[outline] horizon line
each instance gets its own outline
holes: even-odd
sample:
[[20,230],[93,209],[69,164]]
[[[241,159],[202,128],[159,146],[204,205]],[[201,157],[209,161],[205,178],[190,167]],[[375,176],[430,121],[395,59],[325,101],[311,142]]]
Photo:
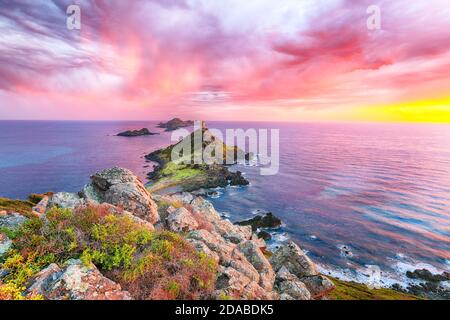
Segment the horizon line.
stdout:
[[187,121],[190,120],[194,121],[217,122],[232,122],[243,123],[247,122],[262,123],[282,123],[303,124],[307,123],[312,124],[316,123],[317,124],[427,124],[446,125],[450,125],[450,122],[444,121],[441,122],[437,121],[388,121],[366,120],[301,120],[297,121],[287,120],[232,120],[228,119],[224,120],[209,120],[205,119],[201,120],[197,119],[184,119],[180,117],[174,117],[169,119],[149,119],[145,120],[139,119],[89,119],[0,119],[0,122],[5,121],[39,122],[148,122],[162,122],[177,118]]

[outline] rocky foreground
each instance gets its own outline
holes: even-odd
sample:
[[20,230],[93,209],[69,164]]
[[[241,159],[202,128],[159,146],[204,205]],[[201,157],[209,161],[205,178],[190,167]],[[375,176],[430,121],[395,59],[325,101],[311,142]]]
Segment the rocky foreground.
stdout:
[[268,299],[305,300],[325,298],[335,287],[332,281],[318,272],[316,266],[293,241],[282,246],[274,253],[267,251],[265,242],[254,234],[250,225],[240,226],[223,219],[207,200],[189,193],[183,193],[160,196],[150,194],[139,179],[130,171],[120,168],[113,168],[93,174],[91,182],[78,193],[58,193],[45,197],[27,214],[2,211],[0,215],[0,299],[73,299],[77,300],[116,299]]

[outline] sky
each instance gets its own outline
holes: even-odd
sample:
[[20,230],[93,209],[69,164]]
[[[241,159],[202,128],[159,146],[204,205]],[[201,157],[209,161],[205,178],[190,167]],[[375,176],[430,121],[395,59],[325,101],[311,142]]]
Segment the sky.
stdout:
[[[177,116],[188,119],[256,121],[378,121],[450,122],[450,4],[448,0],[209,0],[78,0],[0,0],[0,120],[16,119],[85,120],[159,120]],[[66,24],[67,6],[77,4],[81,11],[81,30],[69,30]],[[368,8],[375,5],[380,11],[380,28],[368,28],[367,20],[374,17]]]

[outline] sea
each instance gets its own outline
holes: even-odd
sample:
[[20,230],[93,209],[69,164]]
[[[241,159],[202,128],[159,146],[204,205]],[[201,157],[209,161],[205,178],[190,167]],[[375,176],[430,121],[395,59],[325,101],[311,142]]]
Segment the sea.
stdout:
[[[261,165],[256,161],[234,166],[230,170],[240,170],[250,182],[249,186],[217,189],[209,199],[223,216],[234,222],[250,218],[256,215],[271,212],[283,221],[282,227],[271,231],[273,237],[268,246],[274,251],[283,241],[292,240],[297,242],[320,267],[322,272],[348,280],[367,282],[373,269],[381,270],[381,285],[386,286],[396,283],[404,285],[412,281],[405,276],[405,271],[426,268],[433,272],[450,271],[450,125],[440,124],[332,123],[219,122],[208,122],[208,127],[219,129],[225,134],[226,129],[279,129],[279,147],[273,150],[279,158],[279,172],[274,175],[261,175]],[[77,192],[89,181],[89,177],[97,171],[114,166],[127,167],[147,183],[147,173],[153,170],[153,164],[145,160],[144,155],[173,143],[172,134],[157,127],[157,121],[131,121],[109,122],[85,121],[0,121],[0,197],[24,199],[31,193],[58,192]],[[131,138],[115,136],[120,131],[145,128],[161,134]]]

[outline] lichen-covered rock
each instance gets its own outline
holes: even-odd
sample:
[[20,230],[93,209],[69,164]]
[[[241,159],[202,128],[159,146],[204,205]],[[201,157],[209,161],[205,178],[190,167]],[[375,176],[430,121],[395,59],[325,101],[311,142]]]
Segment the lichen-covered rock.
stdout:
[[298,245],[291,241],[286,244],[282,246],[274,253],[270,259],[270,262],[275,272],[277,272],[284,266],[290,272],[296,276],[300,279],[307,276],[313,276],[318,274],[315,264],[308,258]]
[[197,197],[191,201],[190,204],[192,208],[193,212],[195,212],[201,214],[206,220],[211,222],[214,221],[221,220],[220,214],[216,211],[214,207],[210,202],[206,200],[201,197]]
[[179,193],[171,195],[172,201],[179,201],[183,203],[184,204],[190,204],[194,197],[191,193],[185,192],[181,192],[183,193]]
[[0,215],[0,227],[15,229],[19,228],[20,226],[28,220],[27,218],[18,213],[8,213],[4,215]]
[[242,294],[242,298],[250,300],[274,300],[278,299],[278,295],[275,292],[269,291],[261,287],[257,282],[253,281],[252,281],[245,287],[243,292]]
[[189,239],[193,239],[204,243],[208,248],[219,256],[219,264],[226,267],[231,267],[246,276],[252,281],[259,282],[260,276],[256,269],[248,262],[243,253],[237,248],[235,244],[228,242],[215,232],[209,232],[205,230],[196,230],[189,233],[187,237]]
[[200,216],[214,226],[216,232],[226,239],[234,243],[239,243],[243,241],[251,239],[252,235],[251,227],[247,226],[240,226],[232,224],[230,221],[221,218],[219,213],[215,209],[211,203],[201,197],[197,197],[190,202],[193,212]]
[[233,224],[227,220],[220,219],[211,223],[214,225],[217,232],[226,239],[236,244],[240,243],[247,240],[251,239],[252,235],[251,226],[238,226]]
[[235,269],[231,267],[224,267],[220,267],[218,278],[216,282],[216,296],[219,297],[224,294],[234,299],[263,300],[270,300],[275,298],[274,294],[264,289],[257,284],[257,282],[253,281],[240,272]]
[[54,194],[49,201],[48,206],[49,209],[55,207],[63,209],[74,209],[78,207],[86,205],[86,201],[79,196],[79,195],[75,193],[60,192],[55,194]]
[[166,219],[169,230],[176,232],[187,232],[198,229],[198,223],[191,214],[188,210],[182,207],[171,212]]
[[255,282],[258,283],[260,282],[260,275],[253,265],[249,262],[241,251],[237,248],[236,247],[233,251],[231,256],[229,260],[224,260],[223,259],[222,264],[226,266],[230,266],[242,273]]
[[186,241],[190,243],[197,251],[205,254],[209,257],[213,259],[215,262],[219,263],[220,259],[218,254],[207,247],[205,243],[201,241],[194,239],[186,239]]
[[260,249],[266,249],[267,247],[267,245],[264,239],[260,238],[254,232],[251,239]]
[[28,282],[29,284],[27,290],[27,294],[36,295],[40,295],[44,296],[51,285],[53,283],[60,277],[61,270],[57,264],[53,263],[47,267],[42,270],[38,273]]
[[99,272],[95,266],[86,267],[80,260],[71,260],[66,268],[62,272],[58,278],[53,282],[45,292],[44,295],[47,299],[60,300],[70,299],[71,300],[131,300],[132,298],[128,292],[122,290],[120,285],[105,277]]
[[80,192],[80,196],[84,199],[88,199],[93,202],[95,203],[99,203],[100,204],[105,203],[104,194],[103,192],[99,192],[97,187],[92,183],[88,183],[90,184],[85,185]]
[[6,253],[10,249],[12,245],[12,241],[5,235],[1,233],[0,234],[0,257]]
[[277,273],[276,276],[275,289],[280,293],[280,297],[286,300],[290,300],[291,298],[295,300],[311,300],[311,294],[305,284],[289,271],[286,267],[282,267]]
[[202,242],[212,251],[218,254],[221,261],[226,260],[230,259],[230,258],[235,246],[232,244],[225,242],[223,238],[222,238],[216,233],[201,229],[202,230],[197,230],[190,232],[187,236],[188,239],[193,239]]
[[246,258],[253,266],[257,270],[260,275],[260,280],[259,285],[263,288],[267,290],[272,290],[275,279],[275,273],[272,268],[269,262],[266,258],[257,244],[253,241],[246,241],[238,245],[239,250],[243,253]]
[[279,300],[283,300],[287,301],[292,300],[297,300],[293,298],[293,297],[286,293],[282,293],[281,295],[280,293]]
[[335,285],[326,277],[322,275],[315,275],[317,276],[305,277],[300,280],[305,284],[305,285],[309,292],[310,292],[313,299],[318,299],[324,296],[330,292],[335,288]]
[[140,179],[134,175],[130,170],[117,167],[104,170],[91,176],[91,183],[85,187],[81,193],[84,198],[100,203],[104,202],[121,207],[126,211],[130,212],[142,219],[154,224],[159,221],[159,216],[157,207],[150,194],[146,189]]
[[230,267],[224,267],[220,267],[220,268],[216,283],[216,289],[224,292],[228,295],[232,297],[237,298],[241,296],[245,288],[251,281],[250,279],[241,273],[234,269]]

